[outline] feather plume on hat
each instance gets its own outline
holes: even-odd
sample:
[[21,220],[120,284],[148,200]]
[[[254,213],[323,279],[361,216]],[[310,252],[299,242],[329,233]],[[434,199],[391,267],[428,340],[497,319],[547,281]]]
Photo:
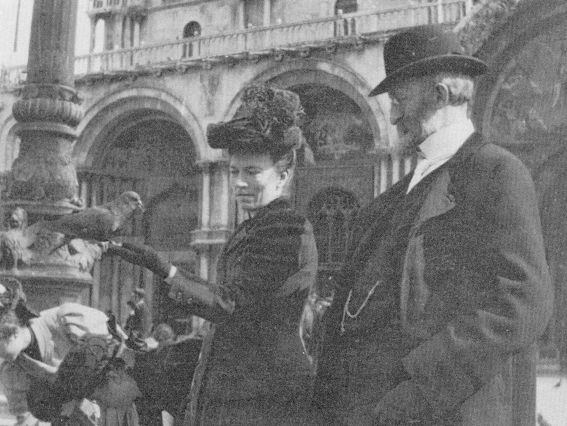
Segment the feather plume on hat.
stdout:
[[232,121],[210,124],[207,129],[208,144],[213,148],[226,149],[233,152],[264,153],[275,151],[287,151],[300,148],[304,141],[302,133],[298,125],[301,118],[304,114],[298,95],[290,91],[277,89],[262,85],[252,85],[245,88],[242,97],[242,105],[236,117]]

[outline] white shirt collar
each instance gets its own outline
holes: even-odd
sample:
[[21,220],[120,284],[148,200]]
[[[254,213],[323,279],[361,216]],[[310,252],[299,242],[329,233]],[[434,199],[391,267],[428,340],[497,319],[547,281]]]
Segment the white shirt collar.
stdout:
[[430,163],[447,159],[453,156],[471,135],[474,131],[474,125],[470,119],[464,119],[441,129],[431,135],[423,142],[418,146],[421,153]]

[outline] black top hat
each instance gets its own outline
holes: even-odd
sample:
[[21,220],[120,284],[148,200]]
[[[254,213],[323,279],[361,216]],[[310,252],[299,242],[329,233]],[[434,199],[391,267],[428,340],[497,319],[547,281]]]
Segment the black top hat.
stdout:
[[456,34],[440,25],[417,26],[393,36],[384,45],[384,58],[386,74],[386,78],[370,92],[369,96],[373,96],[387,92],[393,85],[408,78],[422,76],[444,71],[464,74],[473,77],[483,74],[487,71],[488,67],[486,63],[465,53]]
[[301,147],[303,140],[302,133],[298,126],[301,118],[304,114],[298,95],[293,92],[258,84],[246,87],[243,92],[242,99],[242,105],[235,118],[228,122],[210,124],[207,129],[207,136],[208,144],[213,148],[228,149],[230,153],[238,152],[255,153],[284,152]]

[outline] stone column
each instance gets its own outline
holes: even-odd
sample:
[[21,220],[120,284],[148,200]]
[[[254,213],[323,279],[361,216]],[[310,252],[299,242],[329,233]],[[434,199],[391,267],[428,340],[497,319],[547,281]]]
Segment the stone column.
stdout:
[[[198,252],[198,268],[196,272],[203,278],[211,282],[216,282],[216,265],[222,249],[230,234],[231,230],[228,224],[229,218],[228,205],[228,166],[225,159],[218,162],[212,162],[203,161],[198,164],[202,173],[200,228],[192,232],[192,247]],[[200,319],[194,316],[193,325],[193,330],[204,330],[208,326]]]
[[141,24],[139,20],[135,19],[134,22],[133,38],[133,42],[132,43],[133,47],[139,47],[141,44],[141,33],[140,35]]
[[95,16],[91,16],[90,19],[90,25],[91,31],[90,35],[89,52],[90,54],[94,53],[95,48],[96,44],[96,25],[99,19]]
[[444,22],[444,15],[443,0],[437,0],[437,14],[438,18],[437,23],[441,24],[442,23]]
[[268,28],[271,24],[271,0],[264,0],[263,5],[263,26]]
[[201,190],[202,194],[201,198],[202,202],[201,207],[201,229],[208,230],[210,222],[210,205],[211,185],[210,166],[210,162],[201,162],[199,165],[202,172],[202,188]]
[[69,300],[89,302],[89,289],[92,283],[90,272],[95,259],[100,255],[100,249],[95,245],[77,239],[69,241],[64,235],[46,231],[34,223],[40,219],[53,219],[82,209],[82,202],[78,195],[78,182],[75,168],[71,158],[73,142],[77,139],[76,127],[83,117],[80,98],[74,88],[74,58],[77,4],[76,0],[35,0],[33,12],[28,67],[28,79],[13,107],[13,116],[18,122],[16,130],[21,140],[19,157],[14,161],[8,181],[8,191],[3,196],[3,206],[13,220],[6,221],[6,231],[0,233],[0,274],[8,274],[20,278],[30,295],[30,301],[36,301],[36,308],[41,309]]
[[74,57],[77,2],[72,0],[36,0],[34,4],[30,42],[27,83],[22,90],[20,98],[13,106],[13,116],[19,122],[18,133],[21,139],[20,156],[13,162],[9,196],[11,202],[24,202],[28,207],[41,213],[69,213],[80,208],[76,171],[71,160],[72,143],[78,138],[75,128],[83,117],[80,98],[74,88]]

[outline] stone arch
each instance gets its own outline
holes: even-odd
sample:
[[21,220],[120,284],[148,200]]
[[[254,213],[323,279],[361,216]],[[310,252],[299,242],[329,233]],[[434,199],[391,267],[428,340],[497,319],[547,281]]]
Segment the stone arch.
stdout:
[[149,88],[137,88],[111,94],[93,105],[86,113],[84,118],[78,128],[79,137],[75,145],[73,154],[78,166],[91,167],[98,151],[104,147],[108,140],[109,134],[118,121],[137,111],[151,111],[155,114],[178,124],[186,131],[193,143],[192,149],[194,150],[197,162],[207,160],[212,160],[215,155],[206,144],[206,137],[196,117],[185,104],[173,96],[165,92]]
[[[366,95],[374,88],[367,84],[363,78],[351,70],[344,66],[319,59],[306,58],[301,60],[291,61],[284,64],[276,65],[255,76],[250,82],[268,82],[282,88],[289,88],[302,84],[314,84],[326,86],[342,93],[350,99],[361,109],[364,117],[370,125],[375,143],[380,143],[386,146],[389,145],[388,126],[386,117],[376,97],[370,98]],[[225,120],[232,118],[240,105],[241,90],[231,102],[224,115]]]
[[184,26],[182,37],[184,38],[197,37],[201,35],[201,30],[202,32],[201,25],[196,21],[190,21],[189,23]]
[[489,72],[479,80],[473,112],[480,131],[490,127],[491,117],[498,92],[498,88],[502,85],[507,70],[513,65],[514,59],[527,44],[538,36],[567,21],[567,4],[560,0],[544,0],[536,2],[527,2],[521,6],[504,27],[491,37],[487,41],[476,54],[481,59],[485,60],[489,65]]
[[564,118],[567,113],[567,38],[564,34],[567,27],[567,3],[559,0],[543,0],[536,2],[522,2],[504,27],[490,37],[476,54],[489,64],[489,73],[480,80],[473,108],[475,119],[483,133],[495,143],[503,145],[519,157],[526,164],[534,179],[539,202],[545,243],[552,280],[555,288],[555,310],[544,340],[540,345],[540,362],[567,366],[567,314],[564,308],[567,301],[567,260],[567,236],[565,214],[567,207],[567,174],[564,169],[567,162],[567,123]]
[[[74,150],[74,156],[77,160],[81,195],[89,205],[97,205],[109,201],[125,190],[135,190],[150,208],[142,218],[136,216],[120,236],[126,239],[142,239],[174,261],[177,255],[185,261],[195,258],[191,243],[191,232],[198,227],[200,207],[201,175],[197,162],[211,158],[210,152],[205,143],[205,136],[197,120],[187,107],[170,94],[150,88],[140,88],[113,93],[90,107],[79,129],[80,135]],[[100,273],[97,289],[97,305],[104,309],[112,309],[120,319],[127,313],[127,289],[137,286],[144,287],[149,295],[148,300],[158,319],[167,308],[153,276],[146,271],[140,271],[116,257],[108,255],[101,260]]]

